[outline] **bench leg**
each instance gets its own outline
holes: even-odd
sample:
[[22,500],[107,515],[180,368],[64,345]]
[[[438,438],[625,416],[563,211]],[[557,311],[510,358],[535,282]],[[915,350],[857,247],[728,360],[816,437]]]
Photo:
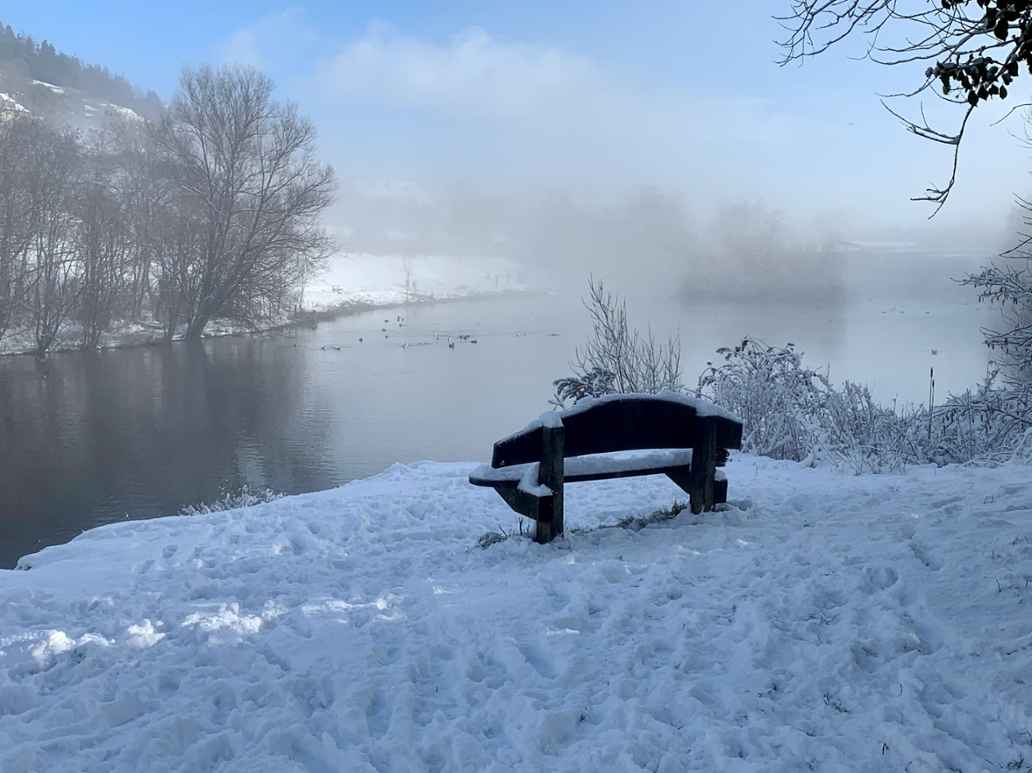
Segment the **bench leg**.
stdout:
[[[539,500],[536,518],[535,535],[535,543],[546,544],[562,533],[561,520],[559,522],[559,529],[556,528],[556,499],[554,495],[550,497],[544,497]],[[560,503],[559,515],[562,519],[561,505]]]
[[728,483],[726,479],[722,480],[714,480],[714,504],[721,504],[727,502]]
[[515,488],[495,489],[505,502],[516,512],[535,521],[534,540],[543,544],[549,542],[563,532],[561,526],[562,522],[561,499],[559,512],[560,516],[559,524],[560,528],[556,530],[556,496],[537,497],[526,494]]
[[715,501],[715,469],[717,452],[716,443],[716,424],[710,420],[702,424],[699,438],[694,448],[689,475],[689,491],[691,511],[694,515],[712,509]]
[[564,533],[564,429],[560,426],[544,428],[543,437],[542,460],[539,467],[539,483],[548,486],[552,492],[552,496],[539,498],[535,541],[542,544],[549,542]]

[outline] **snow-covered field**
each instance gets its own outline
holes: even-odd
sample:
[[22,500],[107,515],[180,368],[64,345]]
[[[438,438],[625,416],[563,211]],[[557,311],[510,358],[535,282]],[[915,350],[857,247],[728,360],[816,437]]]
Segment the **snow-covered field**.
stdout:
[[901,476],[852,476],[740,455],[728,466],[731,505],[726,511],[673,519],[637,531],[598,526],[668,505],[679,492],[662,477],[579,484],[567,489],[567,527],[587,529],[544,547],[518,536],[481,549],[476,539],[485,532],[514,526],[515,517],[493,492],[466,484],[472,464],[400,464],[370,479],[245,510],[110,525],[23,560],[29,571],[0,572],[0,771],[419,771],[423,770],[996,771],[1032,766],[1032,476],[1027,466],[916,468]]
[[499,258],[464,259],[445,256],[406,257],[360,253],[336,255],[329,260],[322,271],[306,288],[304,300],[306,308],[324,310],[349,301],[386,305],[398,304],[413,298],[445,300],[533,289],[526,281],[527,269],[510,260]]

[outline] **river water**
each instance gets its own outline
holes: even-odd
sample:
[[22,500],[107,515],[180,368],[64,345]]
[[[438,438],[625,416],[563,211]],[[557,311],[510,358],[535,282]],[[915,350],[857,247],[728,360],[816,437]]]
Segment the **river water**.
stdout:
[[[87,528],[122,519],[174,514],[184,505],[213,499],[242,483],[292,493],[323,489],[381,471],[394,462],[487,459],[493,442],[547,409],[552,379],[562,375],[587,329],[586,314],[574,295],[526,295],[381,310],[338,319],[313,328],[259,336],[212,339],[196,344],[0,359],[0,567],[12,567],[19,556],[71,538]],[[774,343],[796,342],[812,365],[828,368],[833,381],[849,378],[868,383],[880,399],[919,402],[927,398],[929,367],[935,366],[938,396],[969,386],[983,374],[987,360],[978,329],[987,317],[968,291],[945,282],[918,293],[889,286],[859,288],[845,299],[768,303],[742,300],[701,304],[652,296],[631,299],[632,319],[659,332],[680,330],[687,381],[692,382],[715,348],[750,334]]]

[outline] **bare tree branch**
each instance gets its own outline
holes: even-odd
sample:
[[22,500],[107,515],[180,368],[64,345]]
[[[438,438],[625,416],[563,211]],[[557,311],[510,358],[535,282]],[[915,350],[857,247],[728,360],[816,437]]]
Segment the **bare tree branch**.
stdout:
[[[865,58],[888,67],[929,63],[916,87],[888,96],[896,98],[911,98],[930,90],[949,103],[967,105],[954,131],[931,128],[922,112],[920,124],[883,104],[910,131],[923,139],[954,146],[949,180],[941,186],[931,186],[913,199],[934,204],[933,218],[945,204],[956,182],[959,150],[970,115],[976,107],[995,98],[1006,99],[1012,82],[1019,77],[1021,63],[1032,73],[1032,2],[1025,0],[792,0],[788,15],[776,18],[788,34],[778,44],[783,51],[779,63],[783,66],[817,56],[856,33],[871,36]],[[901,43],[881,43],[882,37],[889,31],[900,33]]]

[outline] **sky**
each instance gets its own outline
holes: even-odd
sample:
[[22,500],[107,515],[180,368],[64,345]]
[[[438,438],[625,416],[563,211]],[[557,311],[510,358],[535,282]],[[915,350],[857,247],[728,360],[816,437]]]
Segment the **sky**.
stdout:
[[[539,214],[553,203],[608,212],[641,200],[642,190],[671,203],[696,221],[708,222],[719,208],[748,201],[804,228],[823,222],[850,238],[889,238],[910,234],[983,234],[1007,221],[1015,193],[1027,193],[1032,153],[1019,145],[1020,117],[990,128],[1002,111],[985,110],[972,124],[961,161],[958,187],[944,212],[929,224],[930,207],[907,199],[948,174],[947,151],[911,136],[879,105],[878,94],[904,90],[920,79],[922,67],[888,69],[852,58],[862,52],[862,40],[846,44],[800,66],[778,67],[775,40],[784,35],[772,17],[787,10],[791,0],[656,0],[650,3],[550,2],[277,2],[266,0],[159,3],[6,0],[0,19],[87,61],[101,63],[168,99],[184,65],[234,63],[258,66],[275,78],[279,97],[295,101],[319,128],[321,153],[337,168],[342,193],[331,219],[343,235],[377,222],[380,232],[428,234],[443,218],[471,239],[498,239],[498,219],[518,220],[524,229],[540,228]],[[475,225],[492,222],[485,236]]]

